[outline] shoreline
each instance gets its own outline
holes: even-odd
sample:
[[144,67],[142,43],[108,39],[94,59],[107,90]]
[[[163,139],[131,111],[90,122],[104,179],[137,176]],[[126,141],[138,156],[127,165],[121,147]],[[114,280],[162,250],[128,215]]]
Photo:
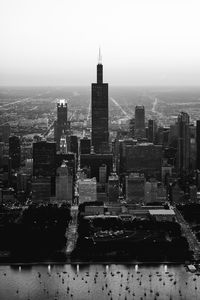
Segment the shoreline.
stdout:
[[180,262],[174,261],[175,262],[167,261],[163,261],[159,262],[155,261],[148,262],[134,261],[89,261],[40,261],[36,262],[0,262],[0,266],[4,266],[7,265],[11,266],[13,265],[17,266],[34,265],[32,266],[39,265],[86,265],[113,265],[111,264],[118,265],[131,265],[129,264],[136,265],[187,265],[191,263],[191,264],[195,264],[198,262],[184,261]]

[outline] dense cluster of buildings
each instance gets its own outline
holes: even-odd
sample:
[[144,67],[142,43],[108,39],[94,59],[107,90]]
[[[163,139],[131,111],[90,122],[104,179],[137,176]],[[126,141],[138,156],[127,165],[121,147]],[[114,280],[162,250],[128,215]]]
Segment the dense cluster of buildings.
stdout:
[[23,144],[22,138],[12,134],[9,124],[0,125],[0,202],[7,204],[17,202],[24,203],[28,201],[51,203],[80,203],[96,201],[102,201],[106,204],[126,203],[126,205],[142,205],[155,202],[163,203],[167,201],[174,203],[189,201],[199,201],[200,177],[200,120],[191,125],[189,115],[185,112],[180,112],[175,123],[169,127],[160,127],[156,124],[156,120],[145,120],[145,107],[141,105],[135,106],[135,116],[130,121],[130,128],[125,133],[119,130],[112,141],[109,134],[108,84],[103,82],[103,67],[100,55],[97,67],[97,83],[92,83],[91,92],[91,137],[85,137],[79,138],[72,132],[68,118],[68,102],[64,99],[59,100],[57,104],[57,117],[54,123],[54,140],[47,140],[41,136],[36,136],[29,146]]

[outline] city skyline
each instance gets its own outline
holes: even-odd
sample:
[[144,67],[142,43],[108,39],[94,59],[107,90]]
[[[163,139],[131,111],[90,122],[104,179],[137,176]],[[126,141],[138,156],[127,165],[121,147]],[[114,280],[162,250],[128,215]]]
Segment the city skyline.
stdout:
[[200,5],[197,1],[172,1],[162,2],[157,0],[147,1],[133,1],[127,0],[125,4],[120,1],[99,2],[87,0],[83,2],[79,0],[75,1],[54,0],[48,1],[1,0],[0,27],[1,48],[0,61],[1,66],[0,77],[0,85],[53,85],[88,85],[93,80],[95,72],[94,64],[96,64],[98,48],[101,44],[103,56],[103,62],[106,67],[105,81],[113,85],[199,85],[200,73],[200,63],[199,20],[198,13]]

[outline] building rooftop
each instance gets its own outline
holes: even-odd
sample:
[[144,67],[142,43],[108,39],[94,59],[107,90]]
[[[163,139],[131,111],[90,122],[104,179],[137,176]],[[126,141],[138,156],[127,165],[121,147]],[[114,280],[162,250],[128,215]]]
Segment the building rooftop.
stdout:
[[175,216],[175,213],[173,209],[150,209],[149,211],[150,215],[168,215]]

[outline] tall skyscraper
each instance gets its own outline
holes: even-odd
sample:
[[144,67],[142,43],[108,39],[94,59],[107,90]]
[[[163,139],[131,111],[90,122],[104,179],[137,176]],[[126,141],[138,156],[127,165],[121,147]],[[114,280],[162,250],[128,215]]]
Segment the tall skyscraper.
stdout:
[[99,153],[108,152],[109,146],[109,141],[108,118],[108,85],[107,83],[103,83],[103,68],[100,50],[99,51],[99,59],[97,67],[97,83],[92,83],[92,101],[91,105],[92,107],[91,111],[92,115],[92,146],[94,147],[94,151],[95,153]]
[[148,141],[153,143],[155,139],[155,125],[156,127],[155,122],[155,120],[150,119],[149,121],[148,119]]
[[139,139],[141,138],[145,138],[146,134],[145,133],[145,110],[144,106],[136,106],[135,109],[135,137]]
[[196,123],[196,169],[200,170],[200,120],[197,120]]
[[11,165],[12,169],[16,169],[20,167],[21,155],[21,153],[20,140],[18,136],[10,136],[9,139],[9,156],[11,159]]
[[187,174],[189,170],[190,156],[190,137],[189,120],[189,116],[187,113],[183,112],[181,112],[178,116],[178,124],[177,122],[178,130],[178,142],[177,161],[177,168],[180,175],[185,174]]
[[60,99],[58,103],[57,104],[57,120],[55,124],[55,137],[57,148],[59,151],[60,144],[60,140],[62,135],[66,135],[66,138],[68,138],[69,134],[70,124],[68,120],[68,112],[67,101],[64,99]]

